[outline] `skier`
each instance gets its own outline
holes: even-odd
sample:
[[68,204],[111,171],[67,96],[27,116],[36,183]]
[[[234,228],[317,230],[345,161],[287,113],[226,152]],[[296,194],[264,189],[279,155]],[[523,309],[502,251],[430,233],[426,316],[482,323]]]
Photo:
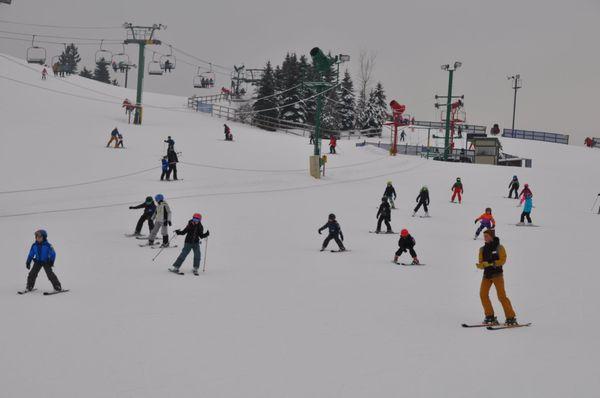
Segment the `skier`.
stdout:
[[390,204],[392,209],[395,209],[395,205],[394,201],[397,197],[395,189],[393,186],[391,181],[388,181],[383,196],[388,200]]
[[45,66],[42,71],[42,80],[46,80],[48,73],[47,69],[46,68]]
[[462,201],[462,194],[464,194],[464,191],[460,176],[458,177],[455,182],[451,189],[452,192],[453,190],[453,194],[451,198],[451,202],[454,203],[457,196],[459,205]]
[[169,164],[167,156],[165,156],[162,158],[161,165],[162,171],[160,179],[162,181],[166,178],[167,182],[168,181],[170,180],[168,172],[169,166]]
[[420,191],[419,194],[416,199],[417,205],[414,209],[413,215],[412,215],[414,218],[421,206],[423,206],[425,213],[425,217],[429,217],[428,210],[428,206],[430,202],[429,193],[427,186],[423,186]]
[[310,135],[309,145],[313,145],[314,143],[314,135],[312,132]]
[[117,135],[117,139],[116,146],[114,147],[118,148],[119,147],[124,148],[124,143],[122,134],[119,132]]
[[230,127],[226,124],[224,124],[224,130],[225,140],[228,141],[233,141],[233,138]]
[[346,250],[343,244],[344,237],[339,224],[336,219],[335,214],[329,214],[328,221],[325,225],[318,229],[318,233],[321,234],[323,230],[328,229],[329,233],[325,239],[322,246],[321,251],[325,250],[332,239],[336,242],[339,248],[339,251],[346,251]]
[[496,136],[500,134],[500,129],[498,123],[494,124],[490,131],[490,133],[494,136]]
[[495,220],[492,214],[492,209],[488,207],[484,210],[486,211],[475,220],[475,225],[480,221],[480,225],[475,233],[474,239],[477,239],[479,235],[484,229],[491,230],[495,229]]
[[154,198],[158,205],[152,219],[154,223],[154,227],[151,231],[149,236],[148,245],[150,246],[154,245],[154,241],[160,229],[162,234],[163,240],[161,247],[168,247],[169,245],[168,226],[172,226],[171,217],[171,212],[170,208],[168,204],[165,200],[163,194],[157,194]]
[[390,205],[387,198],[383,197],[376,216],[378,219],[377,227],[375,233],[381,233],[381,226],[384,221],[387,229],[386,233],[393,233],[392,228],[390,223],[391,219],[391,210]]
[[515,174],[509,184],[510,192],[509,190],[508,198],[512,198],[513,191],[515,196],[514,199],[518,199],[518,193],[520,185],[518,178]]
[[168,162],[169,166],[167,173],[167,179],[168,181],[172,173],[173,175],[173,180],[178,180],[177,175],[177,168],[178,158],[177,154],[173,148],[172,148],[168,150],[167,155]]
[[525,183],[523,189],[519,195],[520,199],[520,203],[519,203],[518,207],[520,207],[526,199],[527,196],[533,196],[533,194],[530,188],[529,189],[529,184]]
[[[53,268],[56,257],[56,255],[54,248],[47,240],[47,232],[44,230],[39,230],[35,232],[35,241],[32,245],[29,252],[26,263],[26,267],[30,271],[28,275],[27,282],[26,291],[32,291],[34,287],[39,271],[43,268],[49,280],[57,292],[62,291],[61,283],[53,271],[52,266]],[[31,263],[33,260],[33,267],[31,267]]]
[[59,68],[59,63],[57,62],[52,65],[52,69],[54,77],[56,77],[58,76]]
[[108,142],[106,146],[108,148],[114,140],[116,149],[118,142],[118,135],[120,134],[117,128],[118,127],[116,127],[112,130],[110,139]]
[[397,263],[400,256],[407,251],[408,251],[411,256],[413,260],[411,264],[414,265],[419,265],[420,263],[418,259],[417,254],[414,249],[416,242],[414,238],[410,235],[408,229],[402,229],[400,234],[400,238],[398,243],[399,249],[396,251],[393,262]]
[[136,225],[135,229],[134,236],[140,236],[141,232],[144,222],[148,221],[149,233],[153,230],[154,226],[153,217],[156,211],[156,206],[152,197],[148,196],[145,200],[145,202],[135,206],[130,206],[129,209],[144,209],[143,213],[140,217]]
[[174,150],[175,141],[173,140],[171,136],[168,136],[167,140],[164,140],[164,142],[168,144],[168,151],[170,150]]
[[489,297],[489,293],[492,285],[495,286],[498,298],[503,307],[506,319],[505,325],[517,325],[515,314],[511,303],[505,292],[503,273],[503,267],[507,257],[505,249],[500,243],[493,230],[488,230],[484,232],[485,245],[479,249],[479,260],[476,267],[484,270],[483,277],[480,288],[480,296],[485,315],[484,324],[497,325],[498,321],[494,314],[494,310]]
[[524,225],[525,217],[527,220],[529,225],[533,224],[532,223],[532,220],[530,215],[533,207],[532,199],[532,195],[528,195],[525,200],[523,210],[521,214],[520,221],[517,225]]
[[330,154],[336,154],[337,139],[333,133],[330,137],[330,144],[329,142],[330,150]]
[[207,238],[210,234],[208,230],[204,234],[204,229],[201,223],[202,215],[196,212],[188,223],[186,227],[182,230],[179,229],[174,232],[178,235],[186,235],[184,247],[170,270],[172,272],[179,273],[179,269],[190,252],[193,251],[193,273],[197,276],[200,265],[201,257],[200,244],[201,246],[201,239]]

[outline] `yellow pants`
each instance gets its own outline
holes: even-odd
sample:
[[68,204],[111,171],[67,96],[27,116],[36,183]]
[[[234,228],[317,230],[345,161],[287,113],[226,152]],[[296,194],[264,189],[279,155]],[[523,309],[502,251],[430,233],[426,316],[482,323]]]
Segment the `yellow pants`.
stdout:
[[498,298],[503,308],[506,318],[515,318],[515,313],[511,303],[508,297],[507,297],[504,285],[504,279],[502,275],[489,279],[483,278],[481,283],[480,292],[480,296],[484,311],[486,316],[494,316],[494,310],[489,297],[489,293],[492,285],[495,286]]
[[106,146],[107,147],[109,147],[114,140],[115,143],[115,148],[117,148],[118,142],[118,140],[116,136],[111,136],[110,140],[109,141]]

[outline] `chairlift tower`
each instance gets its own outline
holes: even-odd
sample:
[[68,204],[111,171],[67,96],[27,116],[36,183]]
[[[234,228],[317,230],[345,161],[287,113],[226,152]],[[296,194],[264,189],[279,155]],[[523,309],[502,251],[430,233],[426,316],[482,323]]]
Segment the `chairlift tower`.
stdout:
[[446,106],[445,134],[445,139],[443,160],[447,162],[450,152],[450,142],[451,120],[453,105],[452,98],[458,98],[462,100],[465,96],[452,96],[453,82],[453,76],[455,71],[462,66],[461,62],[456,61],[453,65],[447,64],[441,66],[441,70],[449,72],[448,91],[446,96],[435,96],[436,101],[443,98],[446,99],[446,104],[440,104],[436,103],[434,107],[438,108],[441,106]]
[[160,45],[161,41],[154,37],[156,31],[163,29],[167,29],[165,25],[159,24],[155,24],[151,26],[137,26],[130,23],[124,23],[123,27],[127,32],[127,37],[123,44],[136,44],[139,46],[138,67],[137,93],[136,98],[136,107],[134,117],[134,124],[142,124],[142,102],[143,86],[145,59],[145,45]]

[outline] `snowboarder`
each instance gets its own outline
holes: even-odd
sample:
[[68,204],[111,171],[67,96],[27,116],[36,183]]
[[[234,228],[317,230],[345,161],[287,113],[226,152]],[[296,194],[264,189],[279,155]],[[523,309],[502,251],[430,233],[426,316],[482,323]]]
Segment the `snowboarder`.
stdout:
[[520,221],[518,225],[524,225],[525,217],[527,220],[529,225],[533,224],[532,223],[532,220],[530,215],[533,207],[532,199],[532,195],[528,195],[525,200],[523,210],[521,214]]
[[520,202],[518,206],[520,207],[523,203],[526,200],[527,196],[533,196],[533,194],[530,188],[529,189],[529,184],[525,183],[523,189],[519,195],[520,199]]
[[376,218],[378,219],[377,226],[375,233],[381,233],[381,227],[382,223],[385,223],[387,229],[386,233],[393,233],[392,228],[390,223],[391,219],[391,210],[390,205],[387,198],[383,197],[377,213]]
[[514,199],[518,199],[518,193],[520,185],[518,178],[515,174],[509,184],[510,192],[509,190],[508,198],[512,199],[512,195],[514,191]]
[[479,235],[484,229],[491,230],[495,229],[495,220],[492,214],[492,209],[488,207],[484,210],[486,211],[475,220],[475,225],[480,221],[480,225],[475,233],[474,239],[477,239]]
[[395,209],[395,205],[394,201],[397,197],[395,189],[393,186],[391,181],[388,181],[383,196],[388,200],[390,204],[392,209]]
[[168,171],[169,169],[169,162],[167,156],[162,157],[161,166],[162,171],[160,179],[162,181],[166,178],[167,182],[168,181],[170,180]]
[[48,73],[47,69],[46,68],[45,66],[42,71],[42,80],[46,80]]
[[494,314],[494,310],[489,297],[489,293],[492,285],[495,286],[498,298],[504,310],[506,320],[505,325],[517,325],[516,316],[511,303],[505,292],[503,273],[503,267],[507,257],[505,249],[500,243],[493,230],[488,230],[484,232],[485,245],[479,249],[479,260],[476,267],[484,270],[483,277],[480,288],[480,297],[485,315],[484,324],[497,325],[498,321]]
[[115,148],[117,148],[118,140],[118,135],[120,134],[117,128],[118,127],[116,127],[112,130],[110,139],[108,142],[106,146],[108,148],[114,140],[115,144]]
[[456,198],[458,198],[459,205],[462,201],[462,195],[464,191],[461,179],[459,176],[451,189],[452,192],[453,190],[453,194],[451,198],[451,202],[454,203]]
[[171,212],[170,208],[168,204],[165,200],[163,194],[157,194],[154,199],[157,203],[157,207],[152,219],[154,223],[154,227],[151,231],[149,237],[148,243],[150,246],[154,245],[154,241],[160,229],[162,234],[163,240],[161,247],[168,247],[169,245],[168,226],[172,226],[171,217]]
[[177,154],[174,149],[169,149],[167,153],[167,157],[169,166],[167,173],[167,179],[168,181],[172,173],[173,175],[173,180],[178,180],[177,175],[177,168],[178,158]]
[[420,191],[419,194],[416,199],[417,205],[414,209],[413,215],[412,215],[414,218],[421,206],[423,206],[425,213],[425,217],[429,217],[428,210],[428,206],[430,202],[428,187],[427,186],[423,186]]
[[402,229],[400,234],[400,238],[398,243],[399,249],[396,251],[393,262],[397,263],[400,256],[407,251],[408,251],[411,256],[413,260],[411,265],[419,265],[420,263],[418,259],[416,251],[414,249],[416,242],[414,238],[410,235],[408,229]]
[[145,202],[135,206],[130,206],[129,209],[144,209],[143,213],[140,217],[135,227],[134,236],[140,236],[141,232],[144,222],[148,221],[149,233],[153,230],[154,226],[153,217],[156,210],[156,206],[152,197],[149,196],[145,198]]
[[179,229],[174,232],[178,235],[186,235],[184,246],[180,254],[174,263],[170,271],[178,273],[181,266],[190,252],[193,251],[193,273],[197,276],[200,265],[201,257],[201,252],[200,248],[201,244],[201,239],[207,238],[210,234],[208,230],[205,233],[201,221],[202,217],[200,213],[195,213],[185,228],[181,230]]
[[[43,268],[49,280],[52,284],[55,291],[62,291],[61,283],[53,271],[52,266],[53,268],[56,257],[56,254],[54,249],[47,239],[48,236],[46,230],[39,230],[34,233],[35,237],[35,241],[31,246],[28,257],[27,256],[26,266],[29,271],[27,280],[26,291],[30,291],[34,289],[35,283],[40,270]],[[30,265],[33,260],[33,267]]]
[[174,150],[175,141],[173,140],[171,136],[168,136],[167,140],[164,140],[164,142],[168,144],[168,146],[167,151],[172,150]]
[[336,154],[337,139],[333,133],[330,137],[330,141],[329,145],[330,149],[330,154]]
[[318,229],[318,233],[321,234],[323,230],[328,229],[329,233],[325,239],[322,246],[321,251],[325,250],[332,239],[336,242],[341,252],[346,250],[343,244],[344,237],[339,224],[336,219],[335,214],[329,214],[328,221],[325,225]]
[[225,141],[233,141],[233,135],[232,135],[230,127],[226,124],[224,124],[224,129]]

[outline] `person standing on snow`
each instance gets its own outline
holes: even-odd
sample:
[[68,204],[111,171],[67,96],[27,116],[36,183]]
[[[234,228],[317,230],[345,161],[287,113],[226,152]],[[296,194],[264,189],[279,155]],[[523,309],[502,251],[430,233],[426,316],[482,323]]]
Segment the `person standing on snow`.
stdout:
[[[29,271],[27,280],[26,291],[33,291],[37,277],[41,269],[43,268],[49,280],[52,284],[55,291],[62,291],[61,283],[53,271],[52,266],[53,268],[56,257],[56,255],[54,248],[47,240],[47,232],[44,230],[39,230],[35,232],[35,240],[30,249],[26,262],[26,266]],[[30,265],[33,260],[33,267]]]
[[162,234],[163,240],[161,247],[168,247],[169,245],[168,226],[172,226],[171,217],[172,217],[170,208],[168,204],[165,200],[163,194],[157,194],[154,199],[157,203],[157,208],[152,219],[155,223],[154,227],[151,231],[148,239],[148,243],[150,246],[154,245],[154,241],[160,229]]
[[207,238],[210,234],[208,230],[204,234],[204,229],[201,223],[202,215],[196,212],[185,228],[181,230],[179,229],[174,232],[178,235],[186,235],[184,247],[170,270],[172,272],[178,273],[181,266],[190,252],[193,251],[193,273],[197,276],[200,265],[201,257],[201,252],[200,248],[201,244],[201,239]]
[[451,202],[453,203],[455,202],[455,198],[458,198],[459,205],[462,201],[462,194],[464,194],[464,191],[461,179],[459,176],[454,184],[451,189],[452,192],[453,190],[453,194],[451,198]]
[[47,69],[45,66],[42,71],[42,80],[46,80],[48,73]]
[[404,130],[402,130],[400,136],[400,141],[403,142],[405,141],[406,134]]
[[170,180],[168,171],[169,169],[169,164],[167,156],[164,156],[161,161],[161,167],[162,171],[160,179],[162,181],[166,178],[167,182],[168,181]]
[[529,225],[533,224],[532,223],[532,220],[530,215],[533,207],[532,199],[532,195],[528,195],[525,200],[525,206],[524,204],[523,210],[521,214],[520,221],[517,225],[524,225],[525,217],[527,220]]
[[377,227],[375,233],[381,233],[381,226],[384,221],[387,229],[386,233],[393,233],[392,228],[390,223],[391,219],[391,210],[390,205],[386,197],[383,197],[376,216],[378,220]]
[[171,136],[168,136],[167,140],[164,140],[164,142],[168,144],[168,146],[167,151],[174,150],[175,141],[173,140]]
[[145,200],[145,202],[135,206],[130,206],[129,209],[144,209],[143,213],[140,217],[135,227],[134,236],[140,236],[143,225],[147,220],[150,233],[153,230],[154,226],[153,218],[156,211],[156,206],[152,197],[148,196]]
[[169,166],[167,173],[167,179],[168,181],[172,173],[173,175],[173,180],[178,180],[177,173],[177,168],[178,158],[177,154],[174,149],[169,149],[167,153],[168,164]]
[[421,206],[423,206],[425,213],[425,217],[429,217],[428,211],[428,207],[430,202],[429,193],[427,186],[423,186],[420,191],[419,194],[416,199],[417,205],[414,209],[413,215],[412,215],[414,218]]
[[332,239],[336,242],[341,252],[346,250],[343,244],[344,237],[342,232],[341,227],[337,221],[335,214],[329,214],[328,221],[325,225],[318,229],[318,233],[321,234],[323,230],[328,229],[329,233],[325,239],[322,245],[321,251],[325,250]]
[[117,128],[118,127],[116,127],[112,130],[110,139],[108,142],[106,146],[108,148],[114,140],[115,144],[115,148],[117,148],[118,140],[118,135],[120,134]]
[[518,193],[520,185],[519,181],[517,176],[515,174],[509,184],[510,192],[509,190],[508,198],[512,199],[512,195],[514,191],[514,199],[518,199]]
[[393,186],[391,181],[388,181],[383,196],[388,200],[390,204],[392,209],[395,209],[395,205],[394,201],[397,197],[395,189]]
[[225,141],[233,141],[233,138],[230,127],[226,124],[224,124],[224,129]]
[[521,206],[528,196],[533,196],[533,194],[530,188],[529,189],[529,184],[525,183],[523,189],[519,195],[520,199],[519,207]]
[[479,235],[484,229],[491,230],[495,229],[495,220],[492,214],[492,209],[488,207],[484,210],[486,211],[475,220],[475,225],[480,221],[480,225],[475,233],[474,239],[477,239]]
[[484,232],[485,245],[479,249],[477,268],[485,270],[483,276],[480,288],[480,298],[484,310],[485,318],[483,323],[491,325],[497,325],[498,321],[494,314],[494,310],[489,297],[489,293],[492,285],[495,286],[498,298],[503,308],[506,319],[505,325],[517,325],[516,316],[510,300],[506,294],[503,275],[503,267],[506,262],[507,257],[505,248],[501,245],[493,230],[488,230]]
[[330,150],[330,154],[336,154],[337,139],[333,133],[330,137],[330,144],[329,142]]
[[418,259],[417,254],[414,248],[416,246],[416,242],[414,238],[410,235],[408,229],[402,229],[400,234],[400,238],[398,243],[399,249],[396,251],[393,262],[397,263],[400,256],[407,251],[408,251],[411,256],[413,260],[411,265],[419,265],[420,263]]
[[124,148],[124,143],[122,134],[119,132],[117,135],[117,140],[115,148],[119,148],[118,147]]

